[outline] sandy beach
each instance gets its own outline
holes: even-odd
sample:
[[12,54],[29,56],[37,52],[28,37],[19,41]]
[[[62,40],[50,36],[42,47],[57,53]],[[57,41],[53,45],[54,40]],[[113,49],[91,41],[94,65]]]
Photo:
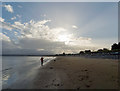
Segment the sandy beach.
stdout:
[[99,59],[75,57],[57,57],[55,62],[52,60],[51,62],[44,66],[40,68],[40,69],[36,75],[35,79],[33,81],[33,85],[30,87],[33,89],[118,89],[118,62],[117,60],[107,59]]

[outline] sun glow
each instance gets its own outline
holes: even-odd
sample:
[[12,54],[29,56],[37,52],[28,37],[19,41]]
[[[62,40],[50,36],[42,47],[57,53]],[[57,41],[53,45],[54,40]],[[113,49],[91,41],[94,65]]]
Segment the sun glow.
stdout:
[[64,42],[68,42],[69,41],[69,37],[66,35],[59,35],[58,37],[58,41]]

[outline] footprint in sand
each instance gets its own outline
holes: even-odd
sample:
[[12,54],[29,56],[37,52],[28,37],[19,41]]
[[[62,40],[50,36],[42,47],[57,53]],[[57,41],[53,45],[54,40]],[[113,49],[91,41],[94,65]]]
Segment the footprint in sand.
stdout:
[[89,70],[85,70],[83,71],[87,71]]
[[85,79],[87,79],[85,80],[89,79],[89,76],[88,75],[84,76],[86,75],[81,75],[77,76],[81,79],[78,80],[81,81]]
[[50,67],[50,69],[53,69],[53,67]]
[[63,86],[62,82],[60,85],[61,86]]
[[54,86],[59,86],[61,84],[54,84]]
[[87,88],[91,87],[89,86],[91,85],[86,85]]
[[60,84],[57,84],[57,86],[60,86]]
[[76,89],[79,90],[81,88],[79,87]]
[[93,81],[88,81],[91,82]]
[[82,70],[81,70],[82,72],[84,71]]
[[47,88],[48,86],[49,85],[44,86]]
[[79,80],[79,81],[83,81],[85,79],[82,78],[80,79]]
[[89,78],[89,76],[86,76],[86,78]]
[[58,84],[60,83],[56,84],[52,84],[55,86],[63,86],[63,84]]
[[53,82],[55,81],[54,79]]

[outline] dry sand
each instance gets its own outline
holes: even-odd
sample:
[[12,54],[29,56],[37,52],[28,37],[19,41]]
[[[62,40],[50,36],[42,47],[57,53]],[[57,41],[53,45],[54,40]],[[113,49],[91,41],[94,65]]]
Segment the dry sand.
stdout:
[[94,59],[90,58],[72,57],[57,57],[55,63],[53,60],[48,64],[44,66],[39,69],[39,72],[34,80],[34,85],[30,88],[41,89],[118,89],[118,60],[104,59]]

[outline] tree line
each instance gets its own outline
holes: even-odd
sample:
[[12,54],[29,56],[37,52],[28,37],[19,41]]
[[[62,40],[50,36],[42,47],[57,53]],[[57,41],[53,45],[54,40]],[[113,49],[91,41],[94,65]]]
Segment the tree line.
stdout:
[[96,50],[98,51],[94,51],[88,50],[82,51],[81,50],[79,54],[83,54],[86,53],[84,54],[95,53],[119,53],[120,51],[120,41],[119,43],[115,43],[111,45],[111,49],[110,50],[106,48],[100,49]]
[[94,53],[92,54],[97,53],[103,53],[112,54],[116,54],[114,53],[120,54],[120,41],[119,43],[115,43],[111,45],[111,49],[110,50],[106,48],[100,49],[99,49],[96,51],[86,50],[78,52],[80,53],[74,54],[65,54],[65,52],[64,52],[61,54],[56,54],[57,56],[61,55],[59,56],[72,55],[79,55],[86,54],[90,54]]
[[117,43],[115,43],[111,46],[111,50],[116,51],[120,51],[120,41],[117,45]]

